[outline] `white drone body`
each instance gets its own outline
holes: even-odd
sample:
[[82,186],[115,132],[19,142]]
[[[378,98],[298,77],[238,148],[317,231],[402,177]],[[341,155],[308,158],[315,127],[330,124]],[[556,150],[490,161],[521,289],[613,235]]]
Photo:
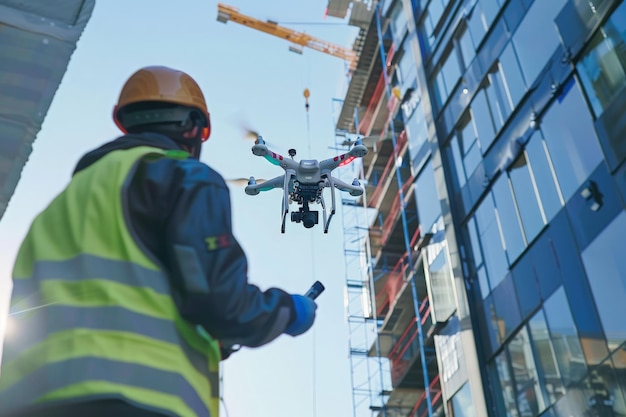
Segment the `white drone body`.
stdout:
[[[266,191],[277,188],[283,188],[283,200],[281,214],[282,219],[281,232],[285,233],[285,224],[290,202],[294,202],[300,206],[299,211],[291,213],[291,221],[298,223],[302,222],[305,228],[310,228],[318,223],[318,212],[309,210],[309,204],[314,203],[320,204],[323,210],[324,233],[327,233],[331,218],[335,213],[335,188],[349,193],[353,196],[361,196],[364,191],[356,177],[351,184],[346,183],[330,174],[335,168],[348,164],[353,160],[365,156],[369,151],[358,139],[348,153],[320,161],[314,160],[294,161],[295,150],[289,150],[290,157],[286,158],[268,149],[262,137],[258,136],[252,149],[254,155],[263,157],[271,163],[284,169],[285,174],[261,183],[257,183],[254,177],[250,177],[244,192],[249,195],[257,195],[262,191]],[[325,187],[331,188],[331,206],[328,214],[325,204],[323,193]]]

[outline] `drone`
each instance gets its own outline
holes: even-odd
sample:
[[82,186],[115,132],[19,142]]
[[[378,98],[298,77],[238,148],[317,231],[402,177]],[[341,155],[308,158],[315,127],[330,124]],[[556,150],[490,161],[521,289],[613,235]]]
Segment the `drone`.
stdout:
[[[301,207],[297,211],[291,211],[291,222],[302,223],[305,228],[311,228],[319,223],[318,211],[310,210],[310,204],[320,204],[322,208],[324,233],[328,232],[329,225],[336,209],[334,188],[346,192],[355,197],[362,195],[364,191],[357,177],[349,184],[331,175],[332,171],[337,167],[346,165],[358,158],[364,157],[368,152],[368,148],[359,140],[355,141],[354,146],[346,153],[320,161],[310,159],[298,161],[294,160],[296,149],[289,149],[289,159],[269,149],[261,135],[258,135],[252,148],[252,154],[263,157],[273,165],[277,165],[284,169],[284,174],[258,184],[254,177],[250,177],[244,193],[252,196],[257,195],[262,191],[267,191],[277,188],[283,188],[283,198],[281,210],[281,233],[285,233],[285,225],[290,203],[294,202]],[[324,200],[323,192],[326,187],[331,189],[331,206],[328,211]]]

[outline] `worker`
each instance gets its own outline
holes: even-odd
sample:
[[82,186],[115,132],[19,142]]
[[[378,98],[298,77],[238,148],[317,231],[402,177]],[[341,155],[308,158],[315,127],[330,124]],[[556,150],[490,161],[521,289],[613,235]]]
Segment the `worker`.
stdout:
[[229,190],[221,175],[199,160],[202,143],[209,138],[211,125],[205,98],[197,83],[186,73],[166,67],[153,66],[140,69],[131,76],[122,89],[112,117],[124,134],[81,157],[66,188],[35,218],[19,250],[13,272],[13,290],[10,316],[16,331],[5,339],[0,380],[0,417],[44,417],[149,417],[166,416],[189,417],[218,417],[219,407],[218,364],[237,346],[259,347],[284,334],[296,336],[306,332],[315,321],[316,305],[312,299],[273,288],[263,291],[248,281],[246,256],[232,232]]

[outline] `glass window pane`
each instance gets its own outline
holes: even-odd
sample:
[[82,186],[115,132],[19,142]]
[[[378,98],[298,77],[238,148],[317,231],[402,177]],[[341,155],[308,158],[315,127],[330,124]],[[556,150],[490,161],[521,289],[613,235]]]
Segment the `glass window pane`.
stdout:
[[412,49],[410,47],[410,42],[405,42],[405,46],[403,50],[403,54],[398,65],[401,81],[402,91],[411,86],[407,85],[414,82],[416,77],[415,75],[416,71],[416,67],[415,62],[413,55]]
[[[626,346],[622,345],[612,356],[612,361],[615,372],[618,385],[621,389],[622,393],[626,400]],[[626,412],[623,413],[626,414]]]
[[567,387],[571,384],[580,381],[587,372],[586,363],[572,316],[569,304],[563,286],[544,303],[544,308],[552,342],[564,385]]
[[549,334],[547,325],[543,311],[541,310],[529,321],[529,326],[538,361],[540,365],[540,369],[542,385],[548,397],[548,406],[554,403],[563,395],[565,391],[562,383],[554,349]]
[[458,135],[454,134],[451,139],[448,147],[449,151],[452,155],[452,159],[454,163],[454,171],[456,172],[459,185],[458,185],[461,189],[465,184],[467,180],[463,164],[457,136]]
[[487,94],[489,105],[491,109],[494,122],[496,127],[496,131],[502,127],[506,121],[512,110],[512,104],[502,78],[499,66],[495,65],[490,71],[488,77],[489,83],[486,85],[485,90]]
[[525,233],[527,242],[531,242],[543,227],[544,223],[538,203],[534,181],[530,174],[528,163],[525,154],[522,154],[512,166],[509,172],[510,177]]
[[513,417],[519,417],[517,410],[515,386],[514,385],[515,383],[511,375],[506,348],[496,357],[495,361],[498,372],[500,386],[507,415]]
[[[428,134],[426,124],[426,119],[423,115],[421,97],[416,105],[415,109],[407,122],[405,119],[405,127],[409,140],[409,151],[412,161],[416,158],[422,149],[423,145],[428,141]],[[417,92],[412,93],[417,95]]]
[[611,350],[615,349],[626,340],[626,323],[624,319],[626,315],[626,258],[625,254],[626,242],[626,213],[622,211],[587,248],[582,253],[583,262],[587,273],[597,309]]
[[526,91],[526,85],[523,78],[518,60],[513,47],[512,43],[509,43],[502,53],[499,59],[505,81],[513,106],[517,105],[525,93]]
[[554,20],[558,13],[566,2],[566,0],[552,0],[548,1],[534,1],[531,7],[520,24],[513,36],[513,42],[517,53],[520,59],[520,63],[524,73],[527,84],[531,85],[552,55],[555,51],[560,42],[559,35]]
[[482,146],[483,152],[487,150],[489,146],[493,141],[495,137],[495,130],[484,90],[482,89],[477,92],[475,97],[471,104],[471,109],[472,117],[475,121],[476,126],[479,139]]
[[468,28],[473,40],[474,45],[479,45],[487,31],[488,27],[484,18],[484,14],[480,2],[478,2],[473,9],[472,13],[468,20]]
[[459,33],[458,37],[458,41],[463,61],[463,68],[467,68],[474,58],[475,56],[475,48],[469,31],[467,26],[463,25]]
[[475,125],[471,119],[467,119],[465,126],[461,129],[460,135],[463,147],[463,155],[465,171],[470,178],[478,165],[482,160],[482,156],[479,142],[478,141]]
[[451,401],[452,415],[454,417],[477,417],[473,403],[471,393],[471,389],[469,383],[465,383],[461,389],[453,396]]
[[508,268],[508,264],[506,260],[506,256],[502,242],[500,231],[495,211],[492,194],[490,193],[483,201],[476,212],[475,217],[478,227],[483,256],[489,279],[491,283],[491,288],[494,288],[505,276]]
[[596,33],[582,59],[576,66],[596,116],[600,116],[616,95],[621,93],[626,84],[626,50],[624,46],[626,39],[626,3],[622,3],[614,12],[602,29]]
[[549,222],[560,209],[562,205],[561,200],[554,176],[552,168],[546,154],[545,143],[540,132],[535,132],[526,146],[526,153],[530,166],[540,197],[542,207],[547,221]]
[[534,417],[546,407],[538,382],[539,380],[528,334],[526,327],[523,327],[511,341],[508,345],[517,393],[517,400],[520,417]]
[[520,307],[520,311],[523,318],[528,317],[541,303],[537,281],[536,274],[534,270],[532,260],[530,256],[523,256],[515,266],[512,272],[516,291]]
[[587,388],[588,407],[595,412],[594,416],[623,416],[626,412],[626,406],[623,393],[619,385],[615,374],[615,370],[611,359],[607,359],[592,371],[589,380],[589,385]]
[[428,5],[428,10],[431,16],[433,21],[436,25],[442,16],[444,9],[444,5],[442,4],[442,0],[431,0]]
[[493,291],[493,296],[494,302],[500,334],[500,340],[505,340],[518,327],[522,320],[518,305],[517,298],[512,276],[509,274]]
[[422,35],[425,41],[426,50],[424,55],[428,55],[431,51],[430,49],[434,43],[436,38],[434,33],[434,29],[435,25],[432,20],[431,15],[427,9],[423,14],[421,29]]
[[416,198],[418,210],[418,216],[422,233],[430,231],[434,223],[439,217],[441,213],[441,207],[436,189],[436,185],[432,163],[428,162],[420,174],[416,182]]
[[443,82],[445,86],[445,92],[440,92],[442,96],[442,103],[445,102],[447,97],[451,93],[461,76],[461,69],[460,64],[458,59],[458,55],[454,49],[451,49],[448,53],[447,57],[444,58],[444,62],[440,70],[440,74],[441,74],[443,78]]
[[589,176],[601,161],[603,157],[590,115],[577,84],[572,80],[570,86],[559,99],[552,104],[541,121],[541,130],[544,135],[564,198],[568,200],[575,191]]
[[401,40],[401,36],[403,36],[407,26],[406,14],[405,14],[403,9],[402,2],[397,2],[392,12],[391,19],[391,29],[395,40]]
[[495,183],[492,190],[496,204],[496,207],[505,243],[505,246],[508,257],[509,264],[513,263],[526,246],[522,234],[521,227],[515,204],[511,190],[508,177],[502,174]]

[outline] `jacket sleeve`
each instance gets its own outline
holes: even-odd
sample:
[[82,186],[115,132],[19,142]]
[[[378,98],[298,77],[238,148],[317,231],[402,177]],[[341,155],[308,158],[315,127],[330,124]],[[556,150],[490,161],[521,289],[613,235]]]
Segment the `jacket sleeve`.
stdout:
[[225,345],[240,345],[254,347],[268,343],[284,332],[295,315],[291,295],[275,287],[264,291],[248,281],[246,256],[232,232],[230,196],[226,183],[219,174],[201,162],[191,159],[182,161],[164,158],[151,162],[142,162],[134,176],[129,194],[130,217],[137,235],[168,271],[177,297],[176,302],[183,317],[190,322],[203,326],[206,331]]

